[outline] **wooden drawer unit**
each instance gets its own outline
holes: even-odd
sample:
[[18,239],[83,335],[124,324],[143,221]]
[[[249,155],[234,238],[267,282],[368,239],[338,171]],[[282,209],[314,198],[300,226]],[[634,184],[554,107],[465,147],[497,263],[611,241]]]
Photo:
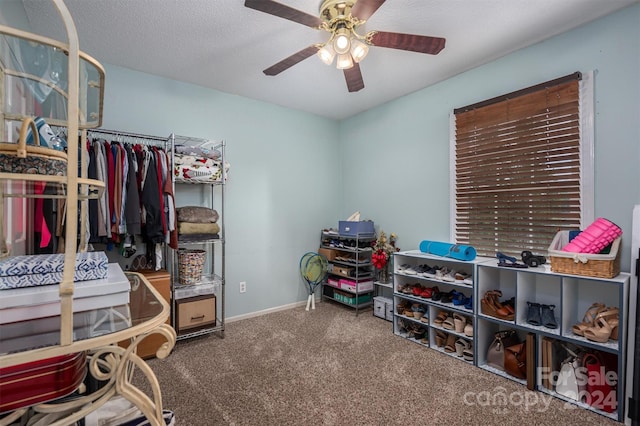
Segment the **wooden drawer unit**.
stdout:
[[[158,293],[170,304],[170,274],[165,270],[143,270],[138,272],[145,276],[145,277]],[[137,354],[144,359],[154,358],[157,350],[167,340],[159,334],[151,334],[144,339],[137,347]],[[134,298],[129,302],[132,304],[138,303],[144,306],[144,294],[140,294],[140,301]],[[121,342],[121,346],[128,347],[128,342]],[[170,325],[171,321],[170,316],[166,323]],[[137,294],[142,292],[137,292]]]
[[176,300],[177,331],[191,330],[197,328],[205,326],[215,326],[216,322],[216,296],[212,294],[210,295],[205,295]]

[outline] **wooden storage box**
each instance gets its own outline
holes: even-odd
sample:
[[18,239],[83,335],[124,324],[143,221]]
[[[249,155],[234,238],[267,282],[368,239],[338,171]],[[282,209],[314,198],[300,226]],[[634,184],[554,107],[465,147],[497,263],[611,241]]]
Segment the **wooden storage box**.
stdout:
[[215,326],[216,322],[216,296],[212,294],[176,300],[176,304],[177,332],[208,326]]
[[[164,298],[167,303],[171,304],[170,285],[170,275],[167,270],[162,269],[157,271],[153,270],[142,270],[137,272],[143,275],[160,295]],[[154,358],[160,346],[166,342],[166,338],[159,334],[149,334],[143,341],[138,344],[137,350],[137,354],[144,359]],[[132,309],[138,311],[140,317],[144,319],[148,319],[152,317],[156,311],[155,307],[149,307],[148,305],[146,291],[132,292],[134,296],[130,302]],[[128,347],[130,341],[122,341],[119,346]],[[171,324],[171,314],[165,323]]]
[[593,254],[568,252],[562,251],[562,248],[569,243],[569,231],[559,231],[555,236],[548,250],[548,254],[550,258],[551,270],[554,272],[602,278],[612,278],[616,276],[620,273],[620,252],[621,236],[612,242],[610,254]]

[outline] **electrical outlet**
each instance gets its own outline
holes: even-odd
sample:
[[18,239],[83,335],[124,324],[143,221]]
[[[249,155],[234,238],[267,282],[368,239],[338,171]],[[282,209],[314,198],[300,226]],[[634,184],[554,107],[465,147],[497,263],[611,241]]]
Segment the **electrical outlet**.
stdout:
[[245,293],[246,291],[246,282],[240,282],[239,287],[240,294],[241,293]]

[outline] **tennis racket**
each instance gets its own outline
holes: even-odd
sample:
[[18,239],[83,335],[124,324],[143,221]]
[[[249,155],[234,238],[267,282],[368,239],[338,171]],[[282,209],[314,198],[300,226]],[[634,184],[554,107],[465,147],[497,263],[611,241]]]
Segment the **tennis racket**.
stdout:
[[302,256],[300,263],[300,271],[303,278],[306,282],[308,286],[308,290],[309,294],[305,310],[315,309],[315,290],[322,282],[327,274],[328,264],[327,258],[315,252],[309,252]]

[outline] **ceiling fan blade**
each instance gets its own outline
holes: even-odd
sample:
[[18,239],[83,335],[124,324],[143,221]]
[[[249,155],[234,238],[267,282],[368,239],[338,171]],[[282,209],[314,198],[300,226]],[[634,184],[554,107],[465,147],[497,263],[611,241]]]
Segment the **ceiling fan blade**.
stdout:
[[322,22],[320,18],[306,13],[283,4],[270,0],[245,0],[245,6],[266,13],[302,24],[314,28],[321,26]]
[[386,0],[357,0],[356,4],[352,7],[351,11],[351,15],[361,20],[365,20],[369,19]]
[[349,92],[356,92],[364,88],[364,84],[360,68],[358,63],[354,63],[353,67],[343,70],[348,89]]
[[418,35],[397,33],[381,31],[373,31],[366,36],[373,46],[383,47],[411,51],[428,54],[438,54],[445,46],[445,39],[443,38]]
[[311,45],[288,57],[279,62],[264,70],[263,73],[269,76],[274,76],[282,72],[305,59],[313,55],[317,52],[318,48],[316,45]]

